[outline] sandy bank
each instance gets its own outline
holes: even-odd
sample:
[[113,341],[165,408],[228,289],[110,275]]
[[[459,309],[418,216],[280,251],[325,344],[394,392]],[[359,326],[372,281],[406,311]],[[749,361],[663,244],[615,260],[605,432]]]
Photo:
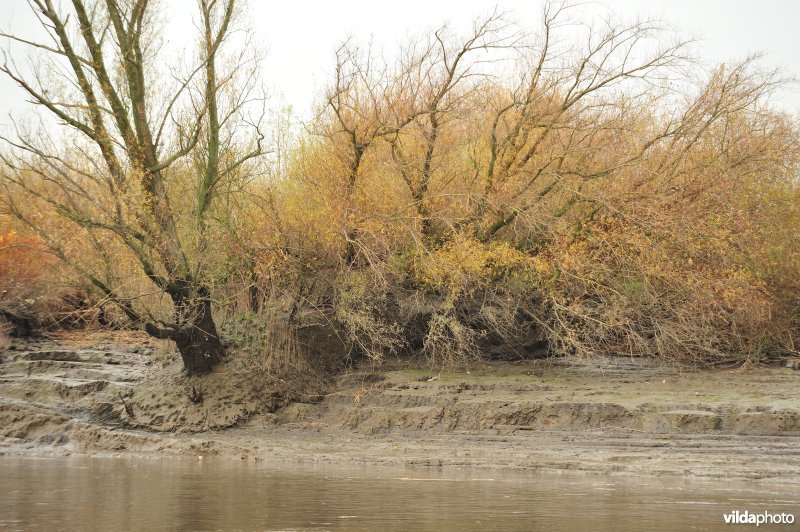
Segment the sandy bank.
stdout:
[[763,479],[800,484],[800,372],[786,368],[753,368],[735,371],[690,371],[648,364],[639,359],[611,358],[578,365],[555,360],[487,365],[468,372],[443,374],[398,366],[349,372],[326,384],[277,381],[255,373],[234,357],[212,376],[190,379],[181,375],[175,360],[144,339],[117,335],[96,335],[16,344],[0,355],[0,454],[169,454],[256,461],[406,464],[548,470],[572,470],[603,473],[677,475],[690,477]]

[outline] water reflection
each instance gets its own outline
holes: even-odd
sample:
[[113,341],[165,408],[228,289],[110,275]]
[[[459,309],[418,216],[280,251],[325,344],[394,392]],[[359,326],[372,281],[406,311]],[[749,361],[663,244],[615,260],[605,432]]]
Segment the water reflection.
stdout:
[[662,481],[616,477],[517,474],[471,470],[444,470],[397,468],[274,467],[246,462],[218,461],[110,459],[30,459],[0,458],[0,529],[25,530],[379,530],[709,530],[725,528],[721,515],[734,510],[792,512],[799,517],[800,487],[786,484]]

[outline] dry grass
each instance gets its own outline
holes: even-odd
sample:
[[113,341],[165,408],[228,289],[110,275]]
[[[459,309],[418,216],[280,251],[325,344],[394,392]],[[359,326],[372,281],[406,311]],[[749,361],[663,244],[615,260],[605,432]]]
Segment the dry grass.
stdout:
[[11,343],[10,334],[11,328],[12,328],[10,324],[1,319],[0,320],[0,350],[4,350],[8,348]]
[[311,367],[307,352],[299,342],[297,332],[294,328],[281,323],[274,319],[267,322],[260,358],[260,369],[270,375],[285,375],[297,372],[302,373],[310,371]]

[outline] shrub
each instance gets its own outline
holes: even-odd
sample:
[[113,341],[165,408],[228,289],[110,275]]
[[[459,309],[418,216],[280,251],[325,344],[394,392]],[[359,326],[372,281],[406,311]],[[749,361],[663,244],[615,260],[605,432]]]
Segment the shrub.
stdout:
[[96,321],[101,313],[90,293],[80,286],[70,287],[64,282],[66,278],[63,265],[46,253],[37,238],[19,234],[12,230],[0,231],[0,314],[11,327],[10,332],[18,336],[26,336],[39,327],[52,327],[80,325]]
[[52,312],[54,308],[54,295],[48,274],[52,265],[42,254],[36,239],[22,236],[11,230],[0,231],[0,315],[6,317],[6,325],[13,324],[16,333],[23,335],[29,333],[36,323],[53,318]]
[[554,271],[544,290],[546,304],[536,316],[539,324],[544,328],[555,351],[562,355],[588,356],[611,353],[653,357],[682,362],[710,362],[746,357],[757,358],[773,347],[781,332],[771,315],[776,303],[763,282],[752,272],[741,267],[732,247],[728,246],[723,238],[701,239],[707,245],[691,248],[675,240],[669,241],[648,235],[634,225],[605,219],[592,225],[580,236],[555,242],[547,249],[547,268]]

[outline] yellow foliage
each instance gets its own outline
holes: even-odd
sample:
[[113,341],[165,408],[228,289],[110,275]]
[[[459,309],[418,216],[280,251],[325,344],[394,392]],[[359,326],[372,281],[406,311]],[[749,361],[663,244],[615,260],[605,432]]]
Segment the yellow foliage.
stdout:
[[417,262],[414,274],[418,283],[426,289],[449,293],[453,298],[462,292],[484,287],[504,280],[511,276],[528,281],[532,281],[535,270],[535,262],[527,255],[503,241],[485,244],[469,237],[460,237],[423,256]]
[[12,246],[16,243],[17,239],[17,234],[13,229],[5,233],[0,233],[0,246]]

